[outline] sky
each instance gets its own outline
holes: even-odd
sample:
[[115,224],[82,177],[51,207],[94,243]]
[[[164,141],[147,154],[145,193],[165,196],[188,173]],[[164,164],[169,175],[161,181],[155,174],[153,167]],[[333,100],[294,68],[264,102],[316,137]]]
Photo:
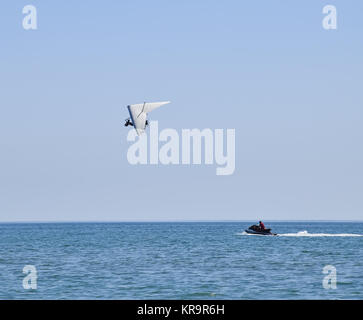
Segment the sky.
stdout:
[[[6,0],[0,4],[0,222],[21,221],[109,221],[254,220],[363,220],[363,93],[362,86],[363,64],[363,2],[330,0],[269,1],[160,0],[86,1]],[[126,155],[131,143],[126,140],[130,127],[123,126],[128,104],[168,100],[172,103],[154,111],[149,118],[159,121],[159,129],[174,128],[179,132],[184,128],[235,129],[236,164],[234,175],[216,176],[214,165],[130,165]],[[322,27],[323,7],[328,4],[337,6],[337,30],[326,30]],[[22,25],[24,5],[33,4],[37,10],[37,30],[25,30]]]

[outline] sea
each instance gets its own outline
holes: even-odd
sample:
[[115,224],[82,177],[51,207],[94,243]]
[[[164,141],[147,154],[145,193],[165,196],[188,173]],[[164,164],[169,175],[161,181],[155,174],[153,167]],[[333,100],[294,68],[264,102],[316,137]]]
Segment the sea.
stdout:
[[194,299],[354,299],[363,299],[363,222],[269,222],[264,224],[279,236],[249,235],[243,231],[254,222],[146,222],[102,223],[0,223],[0,299]]

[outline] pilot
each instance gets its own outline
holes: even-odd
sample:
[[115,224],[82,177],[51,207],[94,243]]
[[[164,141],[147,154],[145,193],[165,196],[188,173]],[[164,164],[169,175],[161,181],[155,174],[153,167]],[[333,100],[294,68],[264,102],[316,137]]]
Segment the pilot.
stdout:
[[126,119],[125,125],[126,127],[130,125],[131,126],[133,126],[132,121],[131,123],[130,119]]
[[259,221],[259,224],[260,230],[265,230],[265,226],[263,222],[261,221]]

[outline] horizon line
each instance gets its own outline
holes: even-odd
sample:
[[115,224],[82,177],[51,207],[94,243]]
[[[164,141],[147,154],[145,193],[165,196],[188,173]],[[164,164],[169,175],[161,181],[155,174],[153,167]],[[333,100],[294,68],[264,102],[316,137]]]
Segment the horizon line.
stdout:
[[[26,220],[0,221],[0,224],[34,224],[38,223],[42,224],[79,223],[198,223],[213,223],[217,222],[221,223],[256,222],[256,219],[247,219],[243,220],[231,219],[215,219],[211,220],[201,219],[172,220],[162,219],[158,220],[157,219],[153,220],[78,220],[80,221],[74,220]],[[347,219],[312,219],[308,220],[300,219],[265,219],[262,221],[269,222],[338,222],[363,222],[363,220]]]

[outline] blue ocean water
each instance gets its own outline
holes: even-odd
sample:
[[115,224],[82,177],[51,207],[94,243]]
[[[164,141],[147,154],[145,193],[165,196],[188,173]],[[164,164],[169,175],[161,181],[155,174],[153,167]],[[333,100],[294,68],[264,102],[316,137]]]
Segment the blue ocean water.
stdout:
[[[0,299],[363,299],[363,235],[363,223],[293,222],[273,222],[265,224],[281,235],[276,237],[247,235],[242,231],[253,223],[244,222],[188,223],[88,223],[0,224]],[[35,265],[37,272],[37,289],[23,289],[24,265]],[[324,274],[322,269],[328,265],[336,267],[337,289],[325,289],[323,285]]]

